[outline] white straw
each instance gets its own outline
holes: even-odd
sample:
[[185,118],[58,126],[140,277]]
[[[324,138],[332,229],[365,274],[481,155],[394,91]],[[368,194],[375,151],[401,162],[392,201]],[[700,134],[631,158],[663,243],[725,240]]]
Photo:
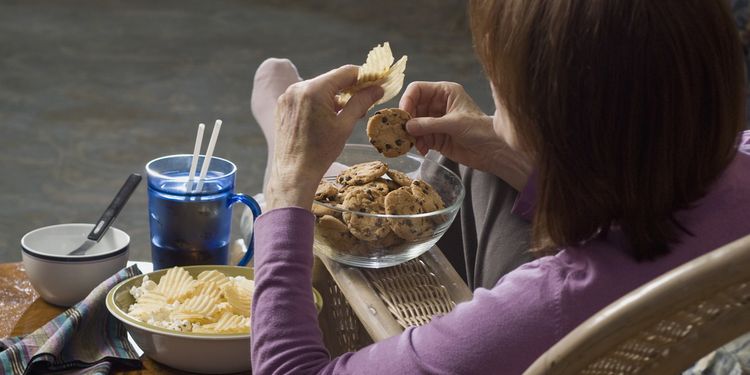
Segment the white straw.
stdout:
[[198,181],[198,184],[195,190],[196,191],[200,192],[203,186],[203,183],[208,171],[211,160],[217,139],[221,128],[222,121],[217,119],[213,128],[204,160]]
[[197,163],[200,155],[200,150],[204,133],[205,125],[206,124],[200,123],[198,127],[192,159],[187,182],[186,187],[186,191],[191,191],[193,186],[192,183],[196,176]]

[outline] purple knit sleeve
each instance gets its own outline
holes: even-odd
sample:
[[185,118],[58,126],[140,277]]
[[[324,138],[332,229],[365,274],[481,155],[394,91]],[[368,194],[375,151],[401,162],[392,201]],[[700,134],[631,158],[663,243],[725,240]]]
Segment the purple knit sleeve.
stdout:
[[555,324],[559,310],[555,305],[561,287],[548,263],[538,261],[527,264],[503,278],[492,290],[478,289],[471,301],[457,305],[451,313],[435,319],[428,325],[408,329],[403,333],[359,350],[331,359],[324,346],[311,293],[312,241],[314,218],[309,211],[298,208],[285,208],[271,211],[261,216],[256,223],[255,293],[253,302],[251,354],[254,374],[328,374],[507,373],[520,373],[539,355],[557,339]]
[[252,344],[251,357],[254,374],[295,374],[314,373],[329,362],[329,355],[322,341],[317,322],[317,314],[312,293],[312,269],[313,257],[312,250],[314,217],[309,210],[293,207],[270,211],[260,216],[255,223],[255,288],[252,306]]

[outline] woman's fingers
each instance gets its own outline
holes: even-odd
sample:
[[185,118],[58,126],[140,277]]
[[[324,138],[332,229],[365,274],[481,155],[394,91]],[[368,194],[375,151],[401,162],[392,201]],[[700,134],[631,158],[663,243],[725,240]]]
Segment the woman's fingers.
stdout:
[[[429,150],[433,149],[444,154],[447,150],[445,149],[451,140],[450,136],[443,134],[429,134],[424,136],[416,138],[415,146],[421,155],[426,155]],[[449,157],[451,155],[445,155]]]
[[450,118],[453,116],[444,116],[442,117],[421,117],[413,118],[407,122],[406,126],[408,133],[416,137],[424,136],[430,134],[441,133],[450,135],[457,131],[459,126],[457,123],[456,119]]
[[425,82],[411,82],[406,88],[403,93],[399,102],[399,107],[413,116],[416,116],[416,107],[420,97],[421,97],[420,86],[427,83]]
[[438,94],[441,88],[440,83],[434,82],[428,82],[416,81],[409,84],[405,90],[400,100],[399,107],[409,113],[414,117],[419,117],[431,115],[429,112],[435,105],[441,107],[444,115],[446,104],[444,100],[442,103],[434,103],[437,99]]
[[351,87],[356,84],[359,70],[359,67],[355,65],[344,65],[344,66],[331,70],[311,80],[311,84],[313,85],[312,89],[319,92],[322,88],[327,88],[328,93],[332,93],[334,94],[340,91]]
[[353,126],[356,121],[364,116],[369,108],[373,106],[384,94],[382,87],[378,86],[372,86],[356,92],[341,110],[338,116],[341,121],[348,126]]

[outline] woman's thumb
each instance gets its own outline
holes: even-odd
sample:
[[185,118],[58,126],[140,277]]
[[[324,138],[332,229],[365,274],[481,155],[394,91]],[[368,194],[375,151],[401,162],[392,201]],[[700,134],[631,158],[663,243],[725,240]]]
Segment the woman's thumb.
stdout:
[[450,134],[456,130],[457,130],[454,121],[445,117],[420,117],[409,120],[406,125],[406,129],[410,135],[418,137],[437,133]]
[[379,86],[370,86],[355,93],[341,110],[339,116],[345,123],[353,125],[357,120],[365,115],[369,108],[383,96],[383,89]]

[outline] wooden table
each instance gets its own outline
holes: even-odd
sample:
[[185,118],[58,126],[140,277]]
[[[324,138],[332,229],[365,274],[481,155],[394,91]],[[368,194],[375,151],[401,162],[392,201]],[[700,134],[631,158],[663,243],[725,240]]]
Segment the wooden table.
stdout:
[[[32,332],[64,311],[64,308],[51,305],[42,300],[36,292],[27,277],[22,263],[0,263],[0,318],[0,337],[24,335]],[[113,373],[130,375],[141,374],[190,374],[158,364],[145,356],[141,357],[144,368],[140,370],[121,371],[116,369]]]
[[[329,260],[317,258],[313,268],[313,285],[321,294],[324,300],[323,309],[319,315],[319,323],[326,347],[332,355],[339,355],[347,351],[356,350],[370,343],[398,334],[403,331],[365,275],[369,271],[343,265]],[[0,337],[28,334],[61,313],[64,309],[45,303],[34,290],[26,276],[21,263],[0,263],[0,316],[6,319],[0,319]],[[445,289],[452,300],[457,303],[471,299],[471,292],[438,248],[434,247],[417,259],[426,264],[440,285]],[[141,356],[144,370],[119,371],[115,374],[188,374],[156,363],[145,356]],[[150,263],[136,262],[144,273],[150,271]]]

